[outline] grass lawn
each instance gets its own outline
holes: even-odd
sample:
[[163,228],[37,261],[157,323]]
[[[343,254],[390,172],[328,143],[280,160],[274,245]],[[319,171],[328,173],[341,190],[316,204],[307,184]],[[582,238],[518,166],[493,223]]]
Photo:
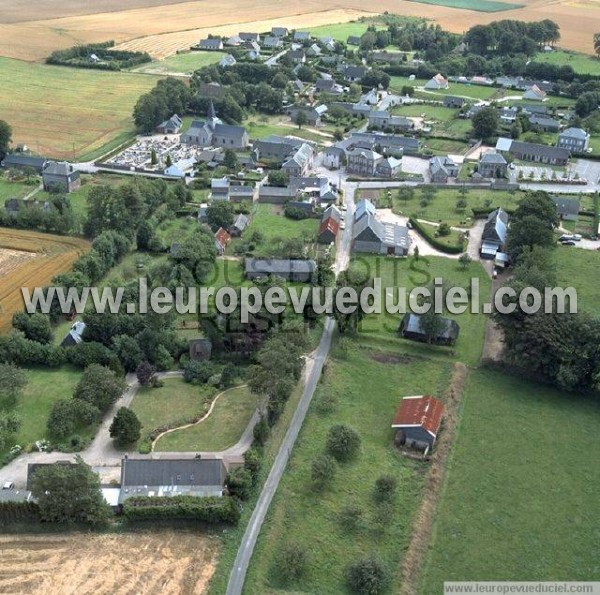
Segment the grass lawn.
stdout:
[[558,286],[566,287],[570,286],[576,288],[578,297],[578,309],[589,312],[596,316],[600,316],[600,287],[597,282],[597,273],[600,266],[600,253],[592,250],[574,249],[570,247],[562,247],[558,246],[554,255],[557,265],[557,281]]
[[285,117],[265,117],[259,120],[251,119],[244,123],[251,140],[258,140],[272,135],[285,136],[295,136],[313,142],[320,143],[334,138],[325,131],[323,131],[327,136],[314,132],[314,129],[304,127],[300,130],[297,125],[293,124],[289,118]]
[[496,12],[507,11],[522,8],[523,4],[517,4],[504,2],[500,2],[495,0],[410,0],[412,1],[427,4],[475,11],[482,12]]
[[[21,422],[21,427],[15,438],[15,443],[20,445],[24,448],[35,443],[35,441],[46,438],[46,423],[53,403],[61,399],[67,399],[71,397],[75,387],[81,376],[81,371],[68,367],[63,367],[59,369],[26,369],[27,383],[23,393],[18,399],[14,407],[0,401],[0,410],[5,411],[14,411],[19,415]],[[0,451],[0,455],[4,455],[10,448],[11,444],[4,452]]]
[[[466,84],[450,83],[449,88],[432,91],[421,91],[418,97],[431,100],[443,100],[444,95],[452,95],[470,98],[475,100],[488,99],[497,94],[499,90],[498,88],[478,85],[470,85]],[[416,88],[423,87],[428,81],[428,79],[416,79],[411,81],[408,77],[396,76],[391,76],[390,87],[393,90],[400,91],[403,86],[412,86]],[[419,106],[423,108],[428,106]]]
[[7,199],[16,198],[21,198],[25,196],[36,189],[37,183],[31,185],[21,182],[9,181],[0,176],[0,202],[4,208],[4,203]]
[[49,157],[68,159],[91,159],[92,153],[105,151],[108,143],[114,143],[117,137],[123,142],[124,135],[133,135],[132,110],[139,96],[152,88],[156,83],[157,77],[130,73],[112,72],[47,65],[0,58],[0,70],[3,76],[3,92],[0,96],[0,114],[13,127],[13,142],[27,144],[36,151]]
[[218,63],[227,52],[211,51],[189,51],[191,52],[180,53],[158,61],[154,61],[133,69],[133,72],[160,75],[171,75],[175,74],[190,75],[196,70],[212,64]]
[[159,388],[140,388],[131,404],[131,409],[135,412],[143,426],[142,436],[146,435],[153,430],[164,425],[179,422],[183,425],[192,417],[203,412],[206,402],[211,400],[218,390],[211,386],[200,386],[187,383],[181,378],[168,378],[163,380],[164,386]]
[[434,155],[460,154],[465,153],[468,148],[468,144],[466,140],[465,141],[446,139],[430,138],[423,139],[422,147],[425,149],[430,149]]
[[138,279],[139,277],[148,275],[148,271],[152,265],[165,261],[168,256],[136,252],[134,252],[125,256],[119,264],[111,269],[103,279],[101,283],[104,287],[110,284],[126,283]]
[[524,195],[518,192],[511,194],[505,191],[497,191],[481,188],[470,188],[464,198],[468,202],[465,211],[457,211],[456,203],[462,196],[458,189],[439,189],[426,207],[421,207],[420,203],[421,197],[421,191],[416,189],[413,200],[405,201],[397,198],[397,193],[393,193],[394,209],[405,214],[416,214],[419,218],[439,223],[445,222],[452,226],[470,226],[472,222],[466,219],[472,216],[471,208],[489,206],[494,207],[498,206],[507,209],[513,209],[517,207],[519,200]]
[[600,420],[600,404],[597,399],[585,398],[491,371],[480,370],[471,372],[464,398],[459,433],[451,455],[435,528],[419,594],[441,593],[443,580],[556,580],[587,581],[599,575],[597,551],[600,547],[600,534],[588,513],[597,509],[597,496],[600,489],[600,475],[589,472],[596,467],[600,452],[597,430]]
[[168,434],[158,441],[156,445],[156,451],[183,451],[220,451],[234,445],[240,438],[260,402],[260,398],[252,393],[245,387],[240,387],[229,390],[219,397],[211,414],[205,421],[192,427]]
[[[407,117],[423,117],[425,125],[433,127],[433,136],[437,134],[465,139],[472,128],[470,120],[458,117],[458,110],[441,106],[433,105],[407,105],[394,108],[393,113]],[[430,139],[424,138],[425,144],[447,142],[440,139]],[[461,145],[461,153],[467,147]]]
[[198,222],[196,217],[176,217],[178,218],[164,220],[156,227],[156,235],[163,241],[164,245],[169,246],[174,242],[180,242],[184,240],[189,236],[193,234],[194,231],[198,229]]
[[[420,257],[416,263],[413,258],[395,259],[360,255],[353,258],[357,270],[366,272],[372,277],[381,279],[382,294],[388,288],[406,288],[407,296],[414,287],[431,285],[435,278],[441,278],[450,286],[470,287],[471,278],[478,278],[480,286],[480,302],[486,301],[490,292],[490,280],[480,263],[474,262],[464,271],[456,260],[439,257]],[[449,360],[454,358],[472,366],[478,362],[482,351],[485,323],[485,316],[467,312],[453,317],[460,325],[460,334],[456,344],[453,348],[434,346],[415,342],[400,338],[397,331],[403,314],[389,314],[383,306],[381,314],[367,314],[359,324],[359,331],[362,341],[428,357],[437,357]],[[398,300],[398,291],[394,291],[394,303]]]
[[567,65],[572,67],[576,73],[583,74],[589,74],[600,75],[600,60],[592,56],[571,51],[559,50],[545,53],[538,53],[533,60],[535,62],[542,62],[559,66]]
[[[413,359],[398,355],[398,350],[383,352],[360,347],[355,343],[346,359],[330,358],[259,538],[246,581],[245,593],[271,593],[285,588],[286,592],[330,594],[346,593],[344,570],[347,564],[364,556],[375,554],[385,563],[392,577],[390,592],[396,592],[399,566],[410,535],[412,516],[419,502],[425,468],[417,462],[398,456],[393,444],[392,418],[402,396],[427,393],[437,395],[442,394],[449,377],[449,367],[424,359]],[[331,487],[322,493],[314,493],[310,483],[311,464],[315,456],[323,452],[328,429],[337,422],[352,426],[361,436],[361,452],[356,460],[338,465]],[[289,543],[296,543],[306,550],[309,561],[306,576],[292,584],[282,586],[276,570],[279,552]],[[398,479],[398,488],[389,515],[380,512],[373,498],[373,485],[377,478],[387,473]],[[364,512],[356,530],[344,529],[339,518],[340,512],[349,505],[358,507]],[[326,395],[337,399],[337,405],[332,413],[322,413],[317,405]],[[388,357],[393,363],[382,363]]]
[[[372,24],[371,22],[354,22],[326,25],[310,28],[311,35],[316,38],[325,37],[332,37],[337,40],[345,42],[349,36],[362,36],[367,30],[368,26]],[[385,27],[378,27],[379,30]]]

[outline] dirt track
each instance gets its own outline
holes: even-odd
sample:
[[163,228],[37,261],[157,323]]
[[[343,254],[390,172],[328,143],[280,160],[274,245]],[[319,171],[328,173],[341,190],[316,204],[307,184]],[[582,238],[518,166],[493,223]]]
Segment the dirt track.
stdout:
[[219,545],[219,540],[186,530],[155,530],[134,533],[101,535],[81,533],[54,535],[28,535],[0,536],[0,593],[39,594],[79,594],[110,595],[136,593],[170,595],[203,593],[214,571]]

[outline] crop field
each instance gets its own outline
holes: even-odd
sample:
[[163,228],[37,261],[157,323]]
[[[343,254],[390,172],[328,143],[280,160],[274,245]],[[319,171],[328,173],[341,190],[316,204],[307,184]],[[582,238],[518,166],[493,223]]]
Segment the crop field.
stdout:
[[61,534],[23,535],[4,535],[0,537],[0,547],[3,553],[0,562],[0,592],[39,595],[50,593],[92,593],[107,595],[119,592],[136,593],[160,593],[164,595],[179,595],[185,593],[204,593],[213,574],[220,548],[220,541],[218,537],[180,527],[176,529],[162,529],[155,527],[150,530],[140,530],[124,533],[111,533],[70,532]]
[[158,61],[154,61],[134,69],[133,72],[160,75],[188,75],[200,68],[219,62],[226,52],[212,51],[192,51],[190,52],[177,54]]
[[569,51],[559,50],[555,50],[551,52],[537,54],[533,61],[536,62],[542,62],[552,64],[559,66],[567,65],[572,67],[576,73],[600,75],[600,59],[584,54]]
[[520,8],[523,8],[524,4],[517,4],[492,0],[410,0],[412,1],[427,4],[474,11],[491,13],[512,10]]
[[[600,421],[600,405],[597,399],[564,392],[518,378],[484,370],[471,371],[464,397],[458,437],[452,451],[433,536],[425,566],[419,594],[441,593],[443,581],[468,580],[556,580],[585,581],[598,576],[597,552],[600,547],[600,535],[585,511],[596,510],[600,476],[590,472],[600,456],[600,443],[597,439],[597,428]],[[561,440],[556,437],[577,435],[577,439]]]
[[0,114],[13,128],[13,141],[27,144],[35,151],[49,157],[73,159],[91,159],[111,141],[123,140],[134,133],[132,110],[139,96],[154,86],[157,79],[152,76],[127,73],[116,73],[28,63],[17,60],[0,58],[0,70],[3,82],[0,97]]
[[24,308],[21,288],[26,287],[30,289],[46,286],[54,276],[69,270],[72,264],[78,257],[89,249],[89,243],[83,239],[19,230],[0,228],[0,277],[3,281],[0,285],[0,331],[4,331],[11,327],[12,314]]

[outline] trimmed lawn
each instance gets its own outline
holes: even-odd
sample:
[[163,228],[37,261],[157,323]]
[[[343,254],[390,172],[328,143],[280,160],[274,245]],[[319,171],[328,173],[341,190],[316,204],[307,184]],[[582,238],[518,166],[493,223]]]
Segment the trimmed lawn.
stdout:
[[557,285],[564,287],[576,287],[578,299],[578,310],[586,311],[596,316],[600,316],[600,287],[597,281],[597,276],[600,265],[600,252],[589,250],[578,249],[573,247],[562,247],[558,246],[554,256],[557,266]]
[[567,65],[572,67],[576,73],[583,74],[589,74],[600,75],[600,60],[592,56],[571,51],[559,50],[545,53],[538,53],[533,60],[535,62],[542,62],[560,66]]
[[[382,299],[385,299],[385,288],[405,288],[407,296],[414,287],[431,285],[435,278],[442,278],[447,285],[468,288],[473,277],[479,279],[479,302],[487,301],[490,293],[490,279],[479,262],[473,262],[465,271],[456,260],[439,257],[421,257],[415,262],[413,258],[393,259],[363,255],[355,255],[353,262],[358,270],[367,273],[374,278],[381,278]],[[400,338],[397,329],[404,314],[387,314],[384,303],[381,314],[367,314],[359,324],[360,341],[375,345],[385,345],[390,348],[429,357],[441,358],[447,360],[456,359],[470,365],[478,364],[482,351],[485,328],[485,315],[470,314],[469,309],[464,314],[452,316],[460,325],[460,334],[455,346],[451,348],[424,344]],[[398,292],[394,291],[394,302],[398,301]]]
[[[30,185],[25,183],[9,181],[0,176],[0,197],[1,207],[4,208],[4,203],[7,199],[16,198],[22,198],[36,189],[37,183]],[[33,197],[38,199],[38,196]]]
[[206,420],[189,428],[168,434],[158,441],[155,450],[168,452],[183,451],[222,451],[235,444],[241,437],[252,416],[260,402],[260,397],[251,393],[247,387],[240,387],[231,389],[219,397],[211,414]]
[[566,393],[518,378],[484,370],[471,371],[463,401],[460,429],[452,451],[433,536],[429,549],[419,594],[441,593],[443,581],[471,580],[524,581],[551,580],[589,581],[598,576],[598,552],[600,548],[600,534],[594,521],[600,487],[600,475],[590,471],[596,468],[600,453],[597,429],[600,422],[600,404],[597,399]]
[[157,428],[169,424],[184,425],[192,417],[203,413],[205,406],[214,396],[217,392],[216,388],[204,385],[200,386],[187,383],[181,378],[168,378],[163,380],[164,386],[157,388],[140,388],[131,404],[131,409],[135,412],[143,426],[142,437]]
[[304,127],[301,129],[294,125],[288,117],[274,116],[276,117],[264,117],[264,119],[251,119],[244,124],[251,140],[259,140],[272,135],[283,136],[295,136],[312,142],[319,143],[329,140],[333,140],[333,136],[323,130],[327,136],[314,132],[314,129]]
[[[499,88],[477,85],[472,85],[456,83],[451,82],[448,89],[432,90],[431,91],[422,89],[418,92],[418,97],[431,100],[443,100],[443,96],[450,95],[465,97],[476,100],[485,99],[489,99],[498,93]],[[428,81],[428,79],[416,79],[411,81],[408,77],[396,76],[391,76],[390,88],[399,92],[403,86],[412,86],[418,89],[423,87]]]
[[213,64],[218,63],[227,52],[213,51],[191,51],[171,56],[159,61],[154,61],[134,69],[133,72],[160,75],[170,75],[174,74],[191,75],[194,71],[206,66]]
[[458,140],[431,138],[423,139],[422,147],[425,149],[430,149],[434,155],[460,154],[465,153],[468,148],[468,144],[466,140],[462,141]]
[[[18,399],[14,407],[0,401],[0,408],[4,411],[14,411],[19,415],[21,422],[21,427],[15,438],[15,443],[20,445],[24,448],[35,443],[36,440],[47,438],[46,425],[53,403],[61,399],[70,399],[82,373],[78,370],[65,366],[59,369],[26,369],[27,383],[23,393]],[[7,453],[12,444],[4,452],[0,452],[0,456]]]
[[[387,352],[360,347],[355,341],[346,359],[330,359],[309,410],[287,468],[261,531],[246,581],[245,592],[256,593],[286,592],[332,594],[347,593],[343,572],[348,564],[364,556],[376,554],[387,567],[392,578],[389,593],[397,591],[399,564],[409,539],[413,514],[419,502],[426,466],[398,455],[393,445],[392,418],[402,396],[417,394],[442,394],[449,378],[449,366],[422,359],[398,357],[398,349]],[[315,457],[324,451],[328,429],[336,423],[348,424],[361,435],[361,451],[356,460],[336,465],[336,473],[330,488],[320,493],[313,490],[311,484],[311,464]],[[282,549],[289,543],[299,544],[308,554],[308,569],[304,577],[288,585],[282,585],[277,572],[278,557]],[[397,490],[388,515],[373,500],[373,483],[385,473],[398,480]],[[342,510],[349,506],[359,507],[363,513],[356,530],[344,529],[339,518]],[[319,402],[331,395],[338,402],[331,414],[319,411]],[[388,359],[393,363],[379,363]]]

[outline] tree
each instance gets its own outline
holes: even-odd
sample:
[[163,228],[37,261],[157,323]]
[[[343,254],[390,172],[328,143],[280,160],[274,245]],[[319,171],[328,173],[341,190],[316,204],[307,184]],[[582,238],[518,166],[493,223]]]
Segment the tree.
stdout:
[[397,480],[395,477],[388,475],[383,475],[376,480],[374,488],[374,497],[377,502],[382,502],[391,501],[395,494],[397,487]]
[[42,466],[36,469],[31,481],[31,492],[39,507],[40,516],[43,521],[61,523],[81,522],[94,525],[103,524],[110,518],[111,512],[102,495],[100,488],[100,480],[97,474],[78,456],[74,464],[64,464],[58,463]]
[[207,209],[206,212],[207,221],[213,230],[215,230],[221,227],[227,229],[233,224],[233,207],[231,203],[224,201],[213,202]]
[[17,367],[11,364],[0,363],[0,399],[8,401],[10,404],[14,404],[22,393],[27,383],[27,379],[24,371]]
[[376,34],[372,31],[367,31],[361,36],[360,43],[360,49],[365,52],[369,52],[374,48],[376,40]]
[[109,434],[118,446],[124,446],[132,444],[140,440],[142,425],[137,416],[132,410],[122,406],[117,412],[109,429]]
[[475,115],[472,120],[474,136],[481,139],[486,139],[494,136],[497,132],[499,121],[499,116],[497,110],[493,107],[489,106],[484,108]]
[[14,413],[0,413],[0,450],[5,449],[8,445],[10,440],[19,430],[21,426],[21,421],[18,415]]
[[462,211],[467,207],[468,203],[466,199],[464,198],[459,198],[456,202],[456,208],[458,211]]
[[230,171],[236,171],[238,168],[238,159],[236,154],[233,149],[226,149],[224,155],[224,159],[223,163],[226,168]]
[[0,156],[7,152],[12,139],[12,129],[10,125],[4,120],[0,120]]
[[367,557],[356,561],[348,566],[345,573],[346,581],[349,588],[352,592],[362,595],[377,595],[384,591],[389,581],[389,575],[383,563],[374,557]]
[[348,461],[356,457],[359,451],[361,443],[360,435],[355,430],[348,426],[342,424],[338,424],[331,427],[328,433],[326,442],[327,450],[335,459],[341,462]]
[[451,231],[450,226],[446,223],[444,222],[439,225],[437,230],[439,235],[443,237],[446,236],[450,235]]
[[123,378],[119,378],[113,371],[106,367],[96,364],[92,364],[84,370],[82,377],[75,390],[74,397],[87,402],[95,406],[101,411],[106,411],[122,394],[125,390],[127,386]]
[[398,192],[398,198],[406,203],[414,198],[414,189],[411,187],[401,187]]
[[252,476],[249,470],[241,467],[231,471],[228,475],[226,480],[226,484],[230,494],[237,497],[242,500],[246,500],[250,497],[253,484]]
[[285,171],[281,170],[274,170],[269,172],[268,177],[268,182],[270,186],[284,187],[287,185],[288,179]]
[[593,39],[594,49],[598,57],[600,57],[600,33],[595,33]]
[[158,164],[158,160],[156,150],[153,148],[152,147],[151,154],[151,165],[156,165]]
[[308,122],[308,118],[306,112],[303,110],[298,110],[295,116],[294,121],[300,130],[304,124],[305,126]]
[[147,361],[143,361],[136,367],[136,376],[138,381],[141,386],[145,387],[154,384],[156,377],[156,368],[151,364]]
[[414,86],[406,85],[404,85],[401,89],[401,95],[411,97],[415,94],[415,90]]
[[311,467],[311,480],[314,491],[323,491],[331,482],[335,476],[336,468],[336,463],[334,458],[326,454],[318,454],[313,460]]
[[284,545],[278,558],[277,568],[281,579],[286,583],[298,580],[307,572],[309,566],[308,561],[308,555],[304,546],[297,544],[288,544]]
[[166,169],[172,166],[173,164],[172,158],[171,157],[168,153],[165,162]]
[[467,253],[464,253],[459,256],[458,262],[460,263],[462,269],[464,270],[468,269],[470,264],[472,260],[471,256]]
[[415,261],[418,261],[419,259],[419,250],[418,245],[415,245],[413,252],[413,256]]
[[435,312],[432,306],[428,311],[420,316],[420,328],[424,333],[429,344],[430,344],[445,330],[445,325],[443,317]]
[[49,316],[41,313],[28,314],[23,311],[16,313],[13,317],[13,327],[23,332],[26,338],[37,342],[47,344],[52,342],[53,338],[53,331]]

